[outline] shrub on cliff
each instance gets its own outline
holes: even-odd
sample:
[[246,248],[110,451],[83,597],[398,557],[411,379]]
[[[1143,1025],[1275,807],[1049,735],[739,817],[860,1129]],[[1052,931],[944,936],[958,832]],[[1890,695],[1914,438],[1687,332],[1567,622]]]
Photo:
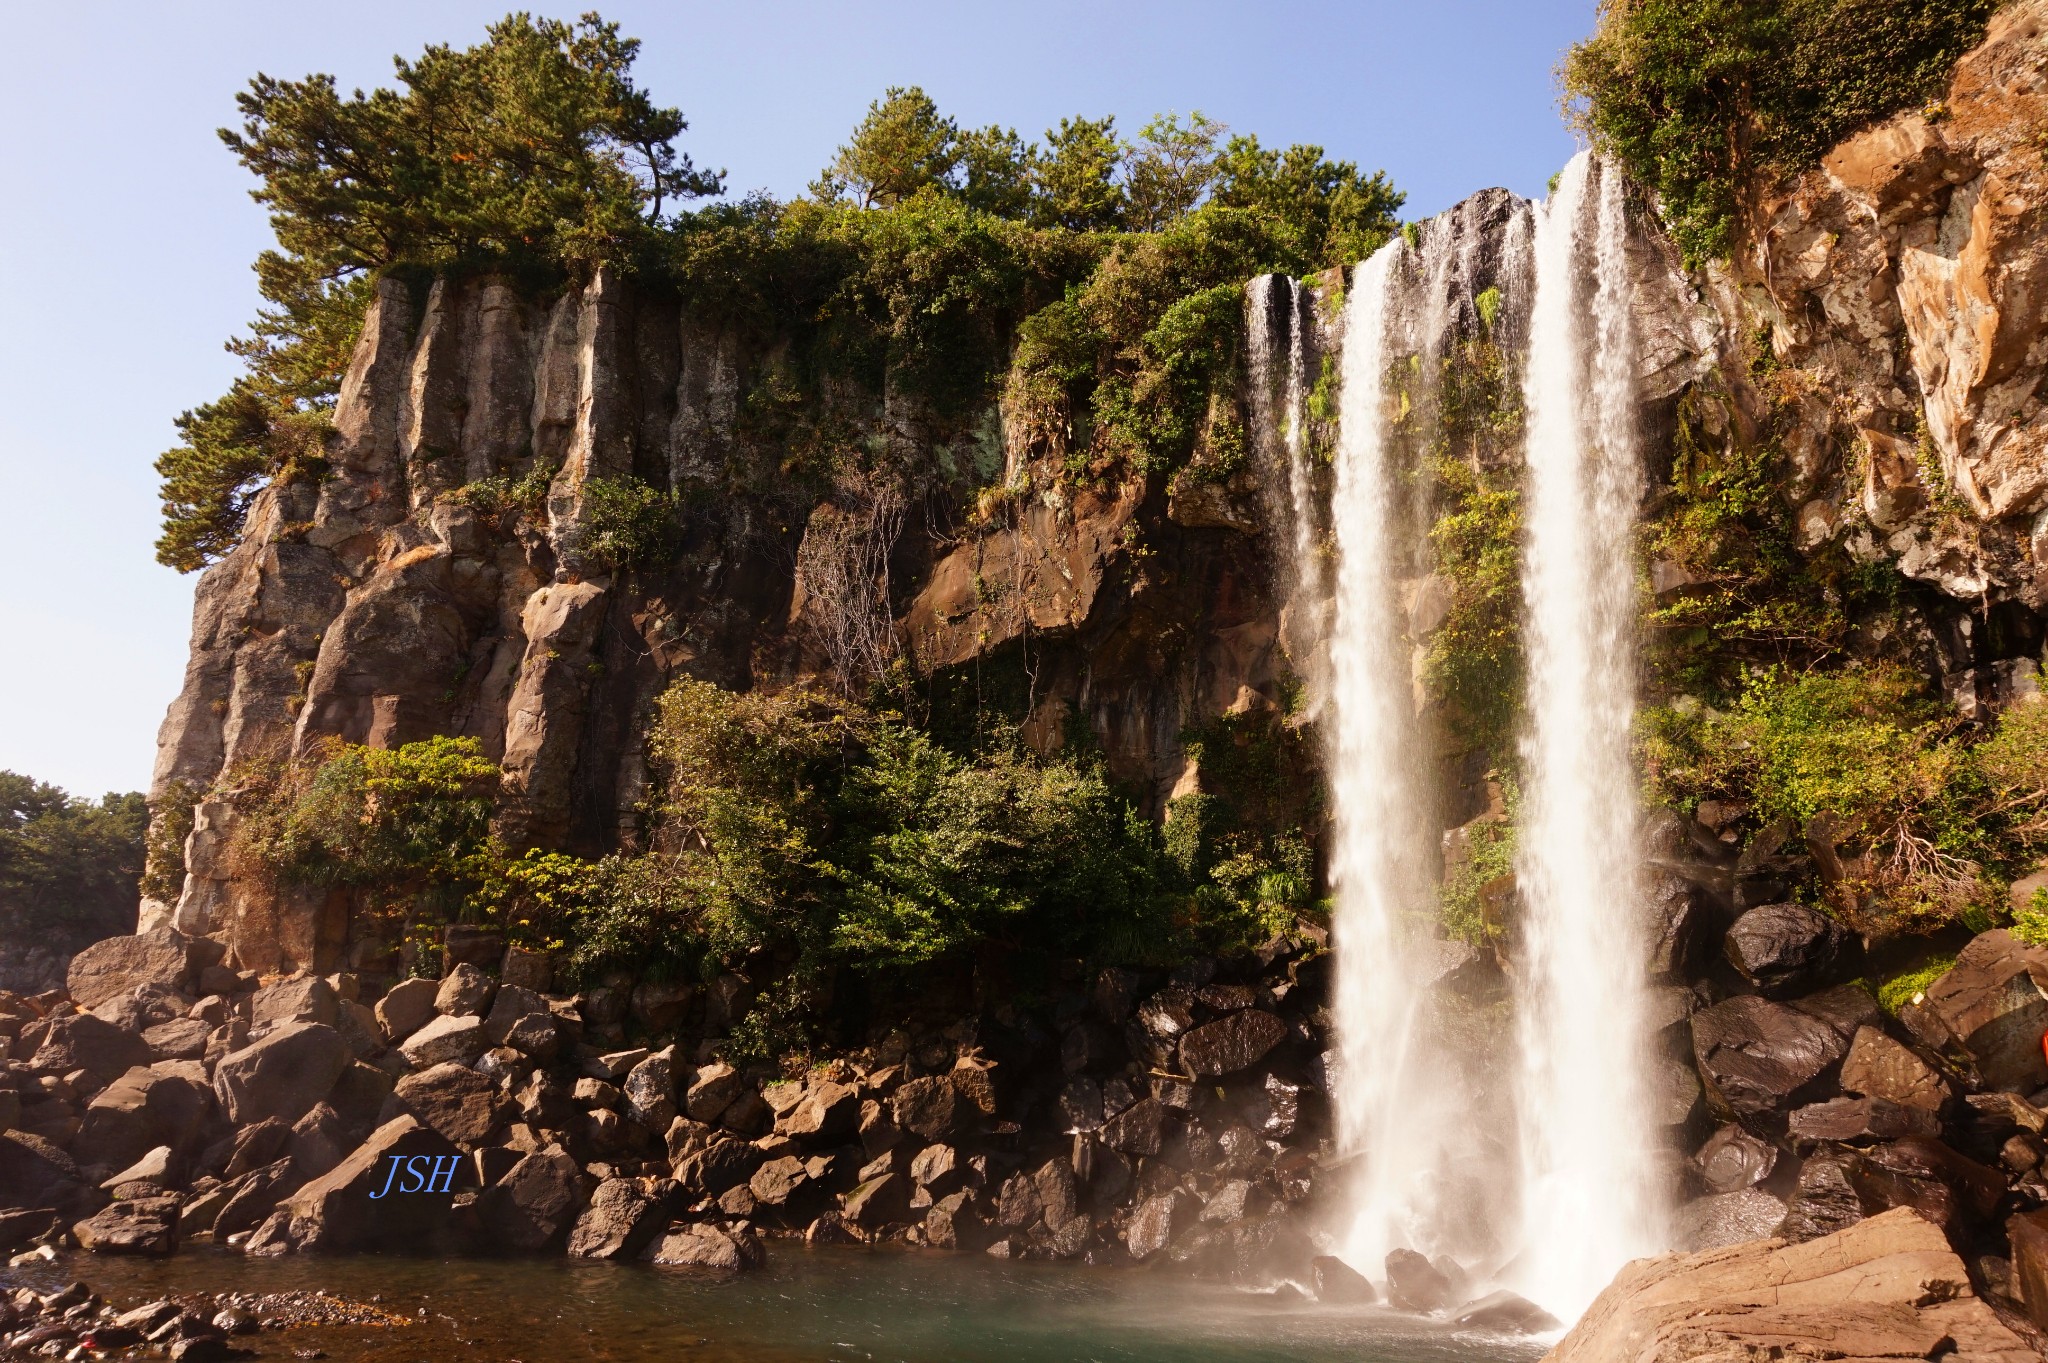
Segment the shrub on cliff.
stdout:
[[1999,914],[2003,885],[2048,847],[2048,705],[2019,705],[1972,741],[1951,711],[1926,697],[1920,680],[1899,669],[1824,673],[1760,672],[1726,711],[1693,705],[1653,708],[1644,714],[1644,753],[1652,796],[1687,809],[1707,798],[1738,804],[1754,827],[1778,822],[1816,851],[1832,905],[1861,930],[1879,933],[1924,930],[1963,918],[1983,927]]
[[1572,48],[1560,73],[1571,114],[1600,150],[1618,158],[1637,180],[1656,191],[1665,218],[1690,261],[1726,254],[1747,196],[1779,176],[1812,167],[1833,144],[1871,122],[1939,97],[1951,66],[1981,37],[1996,0],[1609,0],[1595,35]]
[[75,949],[106,936],[133,931],[148,815],[143,795],[111,793],[97,801],[75,798],[61,789],[10,771],[0,771],[0,940],[15,946],[46,946],[58,950]]

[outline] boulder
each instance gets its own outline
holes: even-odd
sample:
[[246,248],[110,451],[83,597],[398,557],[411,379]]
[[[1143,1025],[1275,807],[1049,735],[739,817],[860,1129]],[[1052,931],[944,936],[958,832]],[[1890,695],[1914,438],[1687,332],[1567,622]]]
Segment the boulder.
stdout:
[[465,964],[476,966],[496,964],[503,959],[506,948],[503,931],[497,928],[466,924],[450,924],[443,931],[443,956],[448,965],[455,967]]
[[724,1112],[741,1094],[746,1087],[745,1077],[731,1066],[718,1061],[697,1069],[685,1095],[683,1105],[684,1111],[692,1120],[715,1125]]
[[736,1273],[760,1266],[766,1260],[759,1241],[748,1232],[727,1230],[715,1226],[702,1224],[681,1227],[662,1236],[653,1243],[643,1257],[653,1264],[694,1268],[725,1273]]
[[1874,1027],[1859,1027],[1840,1071],[1840,1086],[1850,1094],[1879,1099],[1937,1115],[1952,1096],[1947,1080],[1911,1050]]
[[652,1054],[635,1066],[627,1075],[622,1086],[626,1115],[650,1131],[665,1132],[677,1115],[676,1102],[675,1052],[673,1046]]
[[414,1069],[425,1069],[442,1063],[471,1064],[490,1046],[482,1018],[472,1015],[442,1015],[434,1018],[409,1036],[398,1048]]
[[161,1257],[172,1254],[177,1247],[179,1199],[173,1196],[126,1200],[113,1203],[93,1216],[74,1225],[71,1230],[82,1248],[96,1253]]
[[1793,1008],[1821,1021],[1841,1036],[1846,1045],[1862,1027],[1882,1027],[1886,1019],[1883,1010],[1869,990],[1859,984],[1851,983],[1834,987],[1788,1001]]
[[944,1144],[933,1144],[918,1152],[911,1160],[909,1170],[912,1181],[921,1187],[926,1188],[934,1199],[942,1198],[960,1186],[964,1178],[964,1166],[954,1147]]
[[550,958],[543,952],[533,951],[516,946],[508,946],[501,960],[499,975],[502,987],[517,987],[539,994],[545,994],[553,984]]
[[324,1175],[339,1165],[348,1154],[352,1144],[342,1122],[333,1108],[324,1102],[316,1104],[292,1126],[287,1144],[291,1165],[298,1176],[304,1179],[313,1179]]
[[1776,1234],[1786,1240],[1801,1242],[1830,1236],[1866,1218],[1863,1199],[1852,1180],[1852,1174],[1860,1171],[1860,1160],[1849,1152],[1824,1152],[1808,1159],[1800,1168],[1797,1184]]
[[287,1023],[250,1045],[221,1058],[214,1071],[214,1091],[229,1120],[242,1125],[273,1117],[293,1123],[327,1095],[352,1060],[346,1043],[335,1029],[316,1023]]
[[579,1211],[581,1172],[574,1158],[558,1146],[549,1146],[525,1156],[478,1199],[478,1214],[489,1244],[514,1253],[534,1253],[546,1249],[570,1228]]
[[387,1038],[394,1043],[402,1042],[435,1016],[435,1001],[438,990],[436,982],[420,978],[409,978],[394,985],[376,1005],[374,1010]]
[[1738,972],[1769,996],[1782,996],[1821,980],[1836,965],[1849,936],[1844,928],[1825,912],[1806,905],[1788,902],[1762,905],[1740,915],[1724,937],[1724,953]]
[[636,1258],[667,1225],[675,1199],[676,1185],[668,1179],[605,1179],[592,1195],[589,1205],[573,1227],[566,1251],[573,1257],[607,1260]]
[[1195,1200],[1179,1188],[1141,1200],[1133,1210],[1124,1234],[1126,1248],[1132,1258],[1143,1261],[1165,1249],[1192,1217]]
[[873,1230],[885,1225],[910,1219],[910,1183],[903,1175],[892,1173],[884,1173],[865,1180],[844,1196],[842,1203],[842,1214],[847,1222],[867,1230]]
[[2010,1251],[2010,1280],[2016,1297],[2036,1326],[2048,1330],[2048,1209],[2015,1214],[2006,1221],[2006,1228]]
[[2048,1060],[2044,1060],[2040,1037],[2048,1030],[2048,1001],[2038,980],[2048,979],[2048,952],[2027,947],[2002,929],[1979,934],[1959,954],[1956,965],[1927,986],[1924,1003],[1950,1037],[1971,1057],[1985,1086],[2025,1094],[2048,1084]]
[[1011,1175],[1002,1185],[997,1198],[995,1219],[998,1224],[1011,1230],[1027,1230],[1040,1219],[1041,1205],[1035,1181],[1023,1172]]
[[151,1026],[143,1031],[142,1037],[154,1060],[198,1060],[203,1057],[207,1042],[213,1030],[212,1024],[198,1018],[181,1018]]
[[16,1131],[0,1135],[0,1210],[52,1208],[72,1219],[88,1216],[107,1199],[85,1179],[75,1160],[44,1138],[28,1132]]
[[340,999],[325,979],[309,974],[300,974],[277,982],[260,989],[252,996],[250,1018],[252,1028],[260,1029],[298,1022],[312,1022],[336,1028],[340,1017]]
[[74,1005],[85,1011],[130,993],[140,985],[155,984],[174,990],[182,989],[187,981],[190,963],[188,948],[182,939],[166,932],[105,938],[84,948],[72,957],[66,971],[66,987]]
[[1386,1259],[1387,1291],[1389,1304],[1401,1309],[1421,1313],[1443,1310],[1453,1304],[1457,1295],[1456,1288],[1443,1270],[1424,1256],[1412,1250],[1398,1248],[1389,1252]]
[[336,1168],[300,1188],[273,1212],[246,1244],[244,1252],[261,1257],[295,1252],[347,1252],[375,1249],[419,1252],[438,1243],[447,1230],[453,1194],[432,1184],[405,1193],[402,1173],[394,1185],[393,1159],[401,1171],[433,1171],[453,1162],[459,1167],[450,1189],[462,1183],[459,1153],[445,1138],[406,1114],[382,1124]]
[[723,1138],[712,1140],[707,1146],[688,1155],[675,1167],[676,1180],[687,1195],[717,1197],[731,1187],[747,1184],[766,1159],[763,1152],[747,1142]]
[[1939,1136],[1940,1122],[1932,1112],[1901,1105],[1882,1098],[1841,1097],[1795,1109],[1788,1118],[1788,1132],[1793,1141],[1814,1144],[1828,1142],[1852,1143],[1897,1139],[1907,1135]]
[[929,1143],[950,1140],[959,1130],[963,1113],[958,1091],[949,1077],[933,1076],[909,1081],[897,1088],[890,1101],[895,1124],[900,1130],[909,1132]]
[[290,1158],[284,1158],[230,1180],[203,1197],[187,1203],[181,1212],[181,1234],[189,1235],[208,1230],[217,1241],[257,1226],[273,1214],[281,1200],[303,1186],[306,1181]]
[[1258,1009],[1246,1009],[1188,1031],[1179,1041],[1179,1059],[1184,1071],[1197,1076],[1212,1077],[1236,1073],[1254,1066],[1287,1036],[1287,1026],[1278,1016]]
[[1453,1317],[1454,1323],[1462,1328],[1525,1334],[1544,1333],[1561,1328],[1563,1323],[1545,1310],[1515,1293],[1503,1290],[1494,1292],[1458,1308]]
[[161,1188],[170,1185],[173,1153],[169,1145],[155,1147],[131,1165],[101,1182],[100,1186],[108,1192],[130,1183],[152,1183]]
[[496,991],[496,983],[474,964],[463,962],[453,966],[439,984],[435,998],[435,1010],[446,1017],[481,1017],[489,1010]]
[[926,1244],[934,1248],[948,1250],[975,1248],[980,1238],[982,1226],[971,1205],[968,1191],[961,1189],[938,1198],[927,1212],[923,1222],[923,1232]]
[[1789,1005],[1741,995],[1694,1014],[1691,1023],[1695,1059],[1711,1105],[1720,1113],[1748,1123],[1772,1122],[1816,1092],[1847,1051],[1847,1039],[1820,1019]]
[[1716,1130],[1693,1157],[1693,1165],[1703,1184],[1714,1194],[1734,1193],[1762,1182],[1774,1171],[1778,1156],[1778,1149],[1737,1125],[1727,1124]]
[[1318,1301],[1331,1304],[1374,1304],[1379,1296],[1368,1279],[1337,1257],[1322,1254],[1309,1261],[1313,1290]]
[[1163,1147],[1168,1113],[1164,1105],[1154,1098],[1145,1098],[1133,1104],[1104,1123],[1099,1133],[1102,1143],[1110,1149],[1134,1156],[1153,1157],[1159,1155]]
[[1070,1132],[1089,1132],[1099,1128],[1103,1121],[1103,1105],[1101,1085],[1096,1079],[1083,1074],[1070,1079],[1062,1089],[1057,1101],[1057,1108],[1061,1125]]
[[1701,1252],[1639,1259],[1625,1266],[1548,1357],[1550,1363],[1681,1363],[1686,1359],[1823,1358],[1866,1360],[1943,1358],[1958,1363],[2020,1363],[2037,1355],[1973,1292],[1967,1270],[1935,1226],[1910,1210],[1897,1210],[1804,1244],[1765,1239]]
[[1693,1199],[1678,1207],[1673,1218],[1676,1244],[1684,1250],[1701,1250],[1766,1237],[1776,1233],[1788,1211],[1785,1203],[1759,1188],[1749,1187]]
[[776,1134],[825,1143],[844,1140],[856,1134],[860,1103],[858,1090],[850,1086],[819,1078],[807,1088],[801,1100],[775,1123]]
[[1650,970],[1653,975],[1685,976],[1691,974],[1711,950],[1712,932],[1720,915],[1710,899],[1691,881],[1668,870],[1651,868],[1646,874],[1643,901]]
[[695,987],[685,982],[669,980],[655,981],[649,980],[636,985],[630,997],[630,1013],[646,1032],[655,1034],[672,1032],[683,1020],[696,993]]
[[450,1062],[401,1077],[393,1088],[393,1097],[399,1107],[455,1145],[472,1146],[483,1143],[504,1116],[502,1098],[497,1086],[473,1069]]
[[764,1206],[778,1207],[785,1205],[804,1187],[811,1182],[805,1161],[796,1156],[784,1156],[763,1162],[752,1175],[747,1185],[757,1203]]
[[192,1153],[208,1138],[215,1112],[214,1099],[202,1067],[187,1061],[132,1068],[96,1095],[86,1109],[79,1131],[70,1144],[73,1156],[83,1163],[118,1167],[132,1162],[157,1144],[171,1146],[180,1157]]
[[30,1068],[48,1073],[63,1074],[85,1069],[97,1086],[107,1084],[131,1068],[149,1065],[154,1058],[147,1042],[142,1037],[88,1013],[57,1017],[50,1021],[41,1043],[29,1061]]

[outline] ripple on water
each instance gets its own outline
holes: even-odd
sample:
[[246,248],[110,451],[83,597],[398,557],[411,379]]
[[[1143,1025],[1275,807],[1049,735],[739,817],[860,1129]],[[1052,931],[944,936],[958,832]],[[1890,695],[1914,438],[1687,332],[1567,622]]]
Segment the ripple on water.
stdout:
[[253,1341],[267,1359],[317,1347],[339,1363],[409,1363],[461,1359],[539,1363],[647,1363],[677,1359],[716,1363],[1330,1363],[1529,1363],[1544,1351],[1541,1343],[1467,1333],[1377,1309],[1279,1305],[1256,1295],[1149,1274],[901,1253],[805,1250],[777,1245],[769,1270],[733,1280],[706,1279],[675,1270],[562,1261],[438,1261],[380,1257],[249,1260],[222,1251],[196,1250],[162,1262],[85,1256],[0,1273],[0,1284],[48,1289],[77,1276],[122,1306],[172,1292],[267,1293],[314,1290],[380,1302],[416,1322],[407,1328],[321,1327],[266,1333]]

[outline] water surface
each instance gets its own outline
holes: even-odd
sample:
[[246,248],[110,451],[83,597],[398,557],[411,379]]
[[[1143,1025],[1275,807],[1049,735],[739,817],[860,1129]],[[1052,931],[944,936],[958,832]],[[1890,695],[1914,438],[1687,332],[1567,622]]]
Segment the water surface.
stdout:
[[505,1363],[647,1363],[675,1359],[717,1363],[1322,1363],[1529,1363],[1544,1352],[1541,1343],[1468,1332],[1379,1309],[1273,1304],[1270,1298],[1154,1274],[906,1253],[807,1250],[776,1244],[769,1269],[736,1279],[704,1278],[680,1270],[564,1261],[445,1261],[375,1257],[250,1260],[222,1251],[195,1249],[163,1262],[73,1255],[53,1263],[0,1271],[0,1285],[50,1288],[79,1277],[122,1307],[174,1292],[263,1293],[319,1290],[380,1305],[415,1321],[408,1328],[314,1327],[264,1332],[249,1341],[266,1360],[316,1356],[361,1363]]

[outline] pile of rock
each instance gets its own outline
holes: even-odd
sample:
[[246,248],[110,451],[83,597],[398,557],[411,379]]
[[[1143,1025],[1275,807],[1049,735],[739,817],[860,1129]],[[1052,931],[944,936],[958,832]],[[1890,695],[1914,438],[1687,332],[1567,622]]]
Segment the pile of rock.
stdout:
[[41,1295],[25,1287],[0,1296],[0,1350],[23,1355],[33,1353],[74,1356],[73,1350],[83,1350],[98,1358],[109,1351],[133,1351],[143,1349],[189,1363],[204,1363],[252,1355],[230,1345],[228,1338],[257,1330],[257,1316],[240,1307],[158,1300],[124,1311],[112,1307],[83,1283],[73,1282],[59,1291]]
[[1326,957],[1293,938],[1232,961],[1203,960],[1169,974],[1109,969],[1029,1016],[1004,1009],[908,1035],[898,1031],[802,1074],[738,1068],[724,1060],[723,1032],[744,1011],[745,985],[729,976],[709,988],[629,981],[572,995],[547,992],[545,961],[495,945],[491,969],[460,959],[441,980],[402,979],[372,1001],[355,975],[260,977],[227,969],[216,944],[162,933],[99,942],[73,960],[67,991],[0,998],[0,1248],[69,1240],[100,1253],[164,1254],[201,1239],[260,1255],[397,1248],[463,1253],[548,1253],[738,1270],[761,1262],[764,1240],[884,1242],[1118,1264],[1151,1260],[1239,1278],[1310,1277],[1311,1244],[1301,1215],[1325,1181],[1327,1106],[1322,1089]]

